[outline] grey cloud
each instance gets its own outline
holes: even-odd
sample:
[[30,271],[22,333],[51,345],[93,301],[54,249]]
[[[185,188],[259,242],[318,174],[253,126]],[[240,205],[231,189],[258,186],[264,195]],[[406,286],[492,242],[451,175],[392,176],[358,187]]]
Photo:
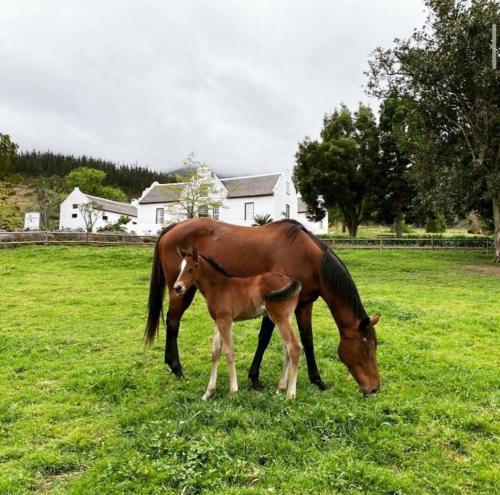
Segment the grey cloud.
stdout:
[[406,36],[423,21],[422,0],[253,1],[200,1],[66,0],[1,0],[0,35],[0,132],[9,132],[24,150],[32,148],[98,156],[121,162],[136,162],[163,170],[175,168],[190,151],[195,151],[199,159],[224,173],[258,173],[292,167],[298,140],[319,132],[323,115],[343,101],[352,106],[367,100],[362,88],[367,55],[378,45],[388,45],[395,36]]

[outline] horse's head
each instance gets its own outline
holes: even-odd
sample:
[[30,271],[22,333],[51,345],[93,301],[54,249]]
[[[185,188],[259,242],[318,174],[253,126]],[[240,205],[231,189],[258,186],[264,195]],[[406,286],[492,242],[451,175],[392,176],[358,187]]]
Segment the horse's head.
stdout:
[[182,259],[180,265],[180,271],[173,287],[175,294],[180,295],[184,295],[188,289],[189,289],[195,284],[199,270],[199,255],[196,248],[192,248],[188,251],[178,247],[177,250]]
[[350,372],[359,385],[362,392],[366,395],[376,393],[380,386],[380,382],[376,355],[377,341],[374,327],[379,321],[380,316],[373,316],[375,317],[362,319],[357,330],[349,335],[342,334],[338,348],[338,354],[340,359],[348,368]]

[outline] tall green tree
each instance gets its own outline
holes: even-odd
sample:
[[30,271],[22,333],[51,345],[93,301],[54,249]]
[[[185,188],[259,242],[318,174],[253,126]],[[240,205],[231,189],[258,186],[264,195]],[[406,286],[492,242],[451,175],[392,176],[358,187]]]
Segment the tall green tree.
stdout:
[[9,135],[0,133],[0,180],[5,179],[7,175],[11,170],[17,156],[18,145],[12,141]]
[[396,94],[392,94],[382,102],[380,108],[379,121],[380,159],[378,170],[378,179],[374,185],[377,192],[378,218],[383,221],[394,224],[394,229],[397,237],[401,237],[403,228],[403,219],[411,210],[414,190],[410,174],[411,168],[410,138],[408,134],[409,124],[412,112],[411,103],[403,98],[399,98]]
[[294,182],[308,208],[308,217],[316,222],[324,217],[326,209],[336,207],[341,211],[350,235],[355,238],[360,223],[367,218],[373,208],[373,185],[378,165],[379,155],[378,132],[376,120],[370,108],[361,104],[353,116],[344,104],[330,115],[325,116],[319,141],[307,138],[299,144],[294,171]]
[[[496,261],[500,261],[500,138],[500,77],[491,68],[491,26],[495,23],[500,26],[500,4],[495,0],[424,0],[429,12],[425,25],[408,39],[395,41],[394,47],[389,49],[377,48],[369,63],[369,92],[378,97],[387,97],[393,90],[414,102],[420,112],[419,145],[417,149],[416,176],[432,175],[435,179],[435,196],[446,199],[456,212],[477,207],[486,198],[490,204],[490,216],[494,219]],[[420,167],[427,168],[426,174],[417,172]]]
[[73,170],[68,174],[66,179],[67,185],[70,190],[76,187],[79,187],[81,191],[87,194],[101,197],[116,201],[125,202],[127,199],[125,193],[119,189],[111,186],[107,186],[103,184],[106,177],[106,172],[100,170],[87,167],[80,167]]

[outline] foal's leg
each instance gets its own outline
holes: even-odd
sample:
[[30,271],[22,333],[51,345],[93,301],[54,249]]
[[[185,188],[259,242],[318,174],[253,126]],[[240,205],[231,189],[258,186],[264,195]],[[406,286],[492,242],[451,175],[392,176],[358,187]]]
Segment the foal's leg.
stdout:
[[231,327],[232,321],[230,318],[222,320],[218,319],[217,321],[217,325],[224,347],[226,351],[226,356],[228,367],[230,387],[230,392],[238,392],[238,387],[236,371],[234,359],[234,355],[232,333]]
[[312,314],[313,302],[302,306],[298,306],[295,311],[296,318],[305,355],[308,369],[309,380],[321,390],[326,390],[330,387],[321,379],[317,366],[314,353],[312,323]]
[[216,326],[212,347],[212,365],[210,379],[207,389],[205,393],[202,398],[204,400],[208,400],[213,394],[215,390],[217,378],[218,364],[220,356],[222,344],[222,340],[219,332]]
[[286,346],[285,342],[283,342],[283,354],[284,358],[283,361],[283,365],[278,386],[278,391],[282,392],[286,390],[288,381],[289,373],[289,357],[288,350]]
[[263,355],[270,342],[275,324],[268,316],[264,316],[262,322],[258,340],[258,346],[251,365],[248,376],[251,381],[252,390],[261,390],[264,388],[259,380],[259,371]]
[[165,358],[165,363],[170,367],[172,372],[178,378],[182,378],[183,374],[178,351],[177,340],[181,318],[186,309],[190,306],[197,288],[193,287],[188,290],[184,296],[176,295],[173,290],[169,290],[169,307],[166,318],[166,335]]
[[289,317],[278,322],[278,327],[286,347],[289,358],[289,376],[287,393],[286,395],[289,400],[295,398],[296,392],[296,385],[300,353],[301,348],[289,322]]

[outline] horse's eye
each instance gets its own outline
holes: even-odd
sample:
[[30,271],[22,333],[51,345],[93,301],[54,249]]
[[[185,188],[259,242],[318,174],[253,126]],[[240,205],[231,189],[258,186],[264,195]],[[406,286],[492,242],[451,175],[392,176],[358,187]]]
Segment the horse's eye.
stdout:
[[188,272],[192,272],[195,270],[193,268],[189,268],[188,271]]

